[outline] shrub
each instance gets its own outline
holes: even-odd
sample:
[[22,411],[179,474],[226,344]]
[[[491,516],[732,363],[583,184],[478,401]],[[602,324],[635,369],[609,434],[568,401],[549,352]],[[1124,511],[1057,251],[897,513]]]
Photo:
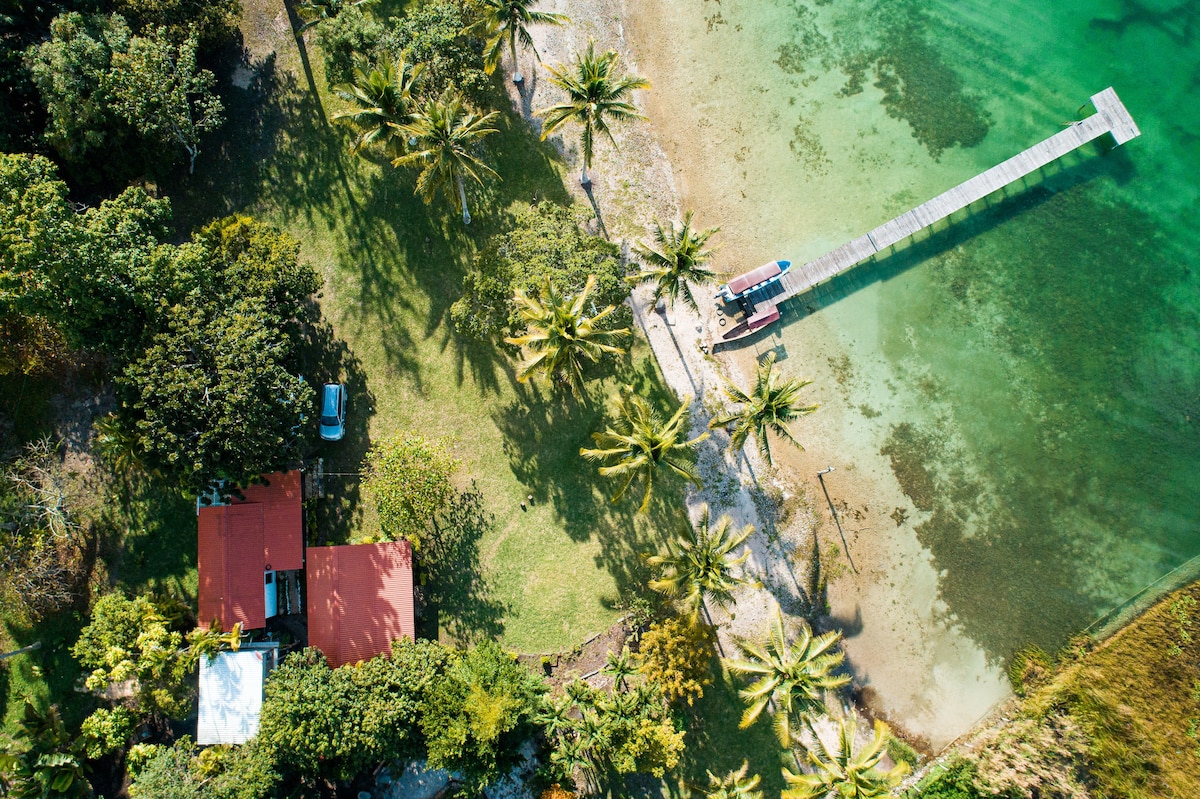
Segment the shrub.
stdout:
[[708,625],[690,625],[680,618],[669,618],[653,624],[642,636],[639,651],[642,662],[640,671],[645,678],[659,687],[669,702],[684,700],[690,705],[703,695],[703,688],[712,682],[711,663],[716,635]]

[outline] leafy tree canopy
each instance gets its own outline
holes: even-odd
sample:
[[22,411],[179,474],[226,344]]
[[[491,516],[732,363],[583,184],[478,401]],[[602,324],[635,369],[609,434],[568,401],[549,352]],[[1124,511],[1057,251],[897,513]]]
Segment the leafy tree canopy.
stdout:
[[430,96],[440,95],[448,90],[459,92],[475,105],[486,106],[491,87],[485,68],[482,39],[463,32],[474,21],[466,3],[443,2],[420,4],[398,19],[386,35],[383,46],[394,55],[408,51],[412,60],[427,65],[425,89]]
[[394,643],[391,657],[378,657],[357,665],[331,669],[318,649],[309,649],[289,657],[268,679],[258,738],[286,778],[323,778],[346,781],[378,764],[419,754],[417,718],[423,697],[444,670],[450,652],[434,641],[411,642],[405,639]]
[[[50,39],[27,52],[31,75],[48,114],[46,138],[65,160],[93,171],[129,171],[141,168],[134,155],[127,155],[129,141],[138,141],[137,155],[154,164],[162,164],[167,157],[186,151],[194,167],[202,135],[222,124],[222,106],[215,92],[215,76],[197,64],[198,34],[177,38],[166,27],[148,27],[142,35],[132,35],[122,16],[83,15],[73,11],[53,19]],[[96,164],[95,154],[106,156]]]
[[109,96],[103,84],[111,65],[113,53],[127,50],[131,34],[122,16],[87,15],[71,12],[55,18],[50,24],[50,39],[31,49],[27,55],[30,71],[48,115],[45,138],[66,161],[82,162],[94,152],[120,144],[121,131],[109,107]]
[[236,32],[241,13],[240,0],[115,0],[115,9],[126,18],[137,32],[155,28],[163,28],[172,42],[182,42],[192,35],[197,36],[200,46],[206,50],[217,47],[229,40]]
[[715,634],[710,626],[688,623],[676,616],[652,624],[642,635],[639,648],[640,672],[646,680],[658,686],[669,703],[685,699],[689,706],[697,699],[703,696],[704,687],[712,683],[711,663],[715,647]]
[[101,690],[115,684],[136,679],[137,689],[136,704],[145,713],[160,712],[169,717],[180,717],[186,714],[186,701],[182,683],[185,676],[179,655],[183,635],[169,628],[167,621],[149,597],[144,595],[131,599],[118,592],[102,596],[93,607],[90,623],[83,629],[72,651],[82,667],[90,671],[85,684],[89,690]]
[[465,654],[455,656],[442,679],[434,682],[423,704],[421,727],[427,740],[429,766],[462,774],[469,785],[477,789],[496,779],[513,756],[524,737],[521,733],[540,705],[544,683],[493,642],[484,641]]
[[407,540],[420,552],[428,537],[437,531],[439,515],[447,506],[455,489],[451,478],[461,463],[449,454],[445,442],[409,433],[402,433],[373,447],[367,454],[364,466],[365,488],[368,494],[374,496],[383,534],[390,540]]
[[157,335],[142,357],[127,368],[118,383],[125,394],[122,410],[126,423],[135,430],[148,468],[171,478],[185,491],[199,495],[222,481],[243,486],[264,473],[285,469],[298,455],[299,434],[313,405],[313,388],[289,369],[293,347],[260,299],[249,297],[223,311],[179,306],[171,308],[169,329]]
[[630,291],[624,280],[626,272],[616,245],[601,238],[584,233],[580,226],[590,213],[580,206],[568,208],[544,201],[517,213],[515,228],[506,233],[492,237],[476,257],[473,266],[464,279],[464,294],[451,308],[451,317],[458,333],[472,338],[495,341],[518,336],[525,326],[513,296],[519,290],[531,296],[540,297],[540,289],[546,279],[560,294],[573,295],[583,290],[589,275],[596,275],[592,298],[597,307],[616,306],[617,311],[609,317],[613,328],[627,327],[632,320],[631,312],[623,303]]

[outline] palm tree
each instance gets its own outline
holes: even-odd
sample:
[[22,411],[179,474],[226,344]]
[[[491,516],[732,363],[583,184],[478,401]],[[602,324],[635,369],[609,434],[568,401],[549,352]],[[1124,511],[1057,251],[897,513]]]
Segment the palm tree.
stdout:
[[637,673],[637,669],[627,644],[618,655],[610,650],[607,654],[606,665],[601,669],[602,673],[613,678],[614,684],[618,689],[623,689],[628,678]]
[[480,139],[499,131],[489,126],[498,116],[498,111],[482,115],[466,108],[461,94],[448,91],[439,99],[430,99],[413,114],[411,122],[402,128],[415,151],[392,160],[394,166],[413,166],[422,168],[417,180],[416,190],[428,204],[439,187],[462,213],[464,224],[470,225],[471,219],[467,206],[464,178],[468,177],[481,185],[480,171],[499,178],[497,173],[471,152]]
[[479,18],[464,31],[488,37],[484,52],[485,68],[488,74],[492,73],[500,61],[506,40],[513,59],[513,83],[521,83],[523,79],[518,68],[516,44],[519,39],[523,48],[531,50],[540,63],[540,56],[537,52],[527,26],[534,24],[562,25],[570,21],[566,15],[534,10],[537,0],[480,0],[478,7]]
[[712,419],[709,426],[714,429],[734,424],[729,447],[741,450],[752,431],[756,436],[760,452],[769,464],[773,463],[767,433],[769,429],[803,450],[803,446],[790,434],[787,425],[804,415],[812,413],[819,407],[815,405],[801,406],[798,393],[812,382],[794,378],[781,380],[773,370],[776,360],[775,352],[771,352],[759,365],[754,386],[748,395],[731,382],[726,382],[725,393],[732,401],[741,405],[738,410]]
[[626,278],[630,284],[637,285],[649,281],[657,281],[651,304],[655,307],[666,295],[673,304],[681,298],[694,310],[699,311],[698,305],[688,282],[700,284],[712,281],[716,274],[705,267],[713,252],[704,248],[709,238],[720,230],[718,226],[699,231],[692,230],[693,211],[688,210],[679,229],[670,221],[665,230],[657,220],[654,224],[654,240],[657,248],[640,242],[634,250],[647,266],[647,270]]
[[27,699],[22,719],[18,722],[18,732],[10,739],[0,757],[0,772],[5,778],[8,797],[89,797],[93,795],[87,776],[83,737],[72,739],[55,706],[51,706],[44,712],[37,710]]
[[734,576],[731,570],[749,558],[749,550],[745,549],[740,556],[735,557],[730,554],[733,549],[743,544],[753,532],[753,525],[748,525],[740,530],[731,530],[733,522],[729,515],[724,515],[710,528],[710,511],[706,504],[697,527],[688,526],[685,535],[676,540],[672,552],[666,556],[655,555],[646,558],[650,566],[661,571],[659,578],[649,581],[650,588],[671,597],[681,597],[681,605],[688,614],[692,624],[696,623],[707,598],[721,607],[726,607],[733,602],[732,590],[738,586],[748,584],[748,578]]
[[589,275],[582,291],[574,297],[563,297],[546,277],[539,297],[532,297],[519,288],[514,297],[520,316],[527,326],[524,335],[504,339],[509,344],[528,347],[535,353],[524,365],[517,379],[522,382],[539,373],[567,384],[575,396],[581,395],[583,361],[597,362],[604,353],[619,354],[624,350],[603,342],[607,339],[617,339],[629,334],[628,328],[605,330],[599,323],[615,311],[615,306],[610,305],[590,316],[586,315],[588,300],[596,281],[595,275]]
[[242,630],[242,622],[235,623],[229,632],[222,632],[220,625],[215,619],[207,629],[198,627],[186,635],[189,645],[185,659],[188,664],[188,670],[204,656],[210,664],[214,660],[223,647],[227,646],[233,652],[239,651],[241,642]]
[[814,770],[812,774],[793,774],[785,768],[782,775],[791,787],[783,791],[781,799],[821,799],[832,796],[842,799],[874,799],[888,795],[910,768],[903,761],[887,771],[879,771],[876,767],[883,757],[890,734],[887,725],[880,721],[875,721],[873,738],[867,746],[854,752],[854,740],[858,721],[852,717],[840,721],[836,747],[829,747],[818,735],[816,748],[807,748],[808,759]]
[[617,502],[637,477],[645,477],[645,490],[639,513],[648,507],[658,466],[663,466],[699,487],[700,481],[693,467],[675,454],[685,454],[707,437],[707,432],[691,440],[682,440],[686,435],[690,398],[686,399],[665,424],[644,399],[633,394],[631,388],[625,387],[621,393],[619,403],[620,417],[615,426],[592,435],[598,449],[581,448],[580,454],[589,460],[602,461],[615,459],[616,463],[598,468],[601,475],[624,477],[623,482],[611,500]]
[[834,674],[834,670],[844,661],[844,654],[833,650],[840,638],[840,633],[832,632],[815,637],[808,625],[802,621],[797,639],[789,645],[786,640],[782,616],[777,607],[770,623],[767,641],[763,644],[742,640],[736,642],[745,660],[725,660],[725,666],[735,673],[757,677],[756,681],[738,693],[747,704],[740,723],[741,728],[749,727],[771,703],[774,707],[774,726],[780,741],[786,747],[792,739],[792,723],[798,719],[810,722],[813,715],[824,712],[824,693],[848,684],[849,676]]
[[761,779],[759,775],[747,776],[749,762],[744,760],[740,769],[730,772],[723,777],[719,777],[710,771],[706,772],[709,779],[709,785],[705,792],[706,799],[763,799],[763,792],[757,789]]
[[352,145],[351,152],[356,153],[377,142],[383,142],[390,155],[395,155],[404,139],[403,129],[411,120],[415,92],[419,86],[425,68],[423,64],[408,64],[406,52],[402,52],[397,62],[385,55],[375,67],[369,67],[365,59],[357,58],[352,83],[333,86],[333,92],[356,107],[352,110],[337,113],[331,118],[337,121],[344,120],[358,130],[359,134]]
[[649,88],[649,82],[642,77],[629,75],[614,76],[618,55],[614,50],[597,57],[594,51],[594,42],[589,42],[587,53],[577,56],[573,71],[561,64],[550,68],[550,82],[564,90],[568,96],[567,102],[539,110],[535,113],[546,120],[541,138],[546,138],[569,121],[582,125],[581,142],[584,162],[581,177],[581,185],[588,186],[591,182],[587,173],[592,161],[594,138],[597,132],[606,136],[616,146],[608,124],[610,120],[620,122],[644,118],[627,99],[633,90]]

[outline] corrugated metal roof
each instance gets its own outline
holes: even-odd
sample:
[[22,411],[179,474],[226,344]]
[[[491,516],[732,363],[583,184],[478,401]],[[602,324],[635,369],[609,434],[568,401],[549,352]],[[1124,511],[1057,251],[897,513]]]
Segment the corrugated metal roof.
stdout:
[[330,664],[335,667],[389,652],[391,641],[402,636],[415,637],[415,621],[413,600],[412,550],[408,542],[387,542],[378,544],[308,548],[308,622],[309,642],[323,651]]
[[303,522],[299,472],[265,475],[270,484],[251,486],[243,491],[245,498],[228,505],[199,508],[198,522],[199,624],[206,629],[215,618],[225,631],[240,621],[246,630],[265,627],[264,572],[268,570],[290,570],[303,568]]
[[240,502],[262,504],[264,511],[264,541],[265,563],[275,570],[297,570],[303,568],[303,516],[300,471],[263,475],[268,484],[256,484],[243,489],[245,500],[234,500],[235,505]]
[[203,745],[244,743],[257,733],[259,726],[266,669],[262,649],[236,652],[220,652],[210,664],[208,657],[201,657],[199,668],[199,692],[197,734],[197,743]]

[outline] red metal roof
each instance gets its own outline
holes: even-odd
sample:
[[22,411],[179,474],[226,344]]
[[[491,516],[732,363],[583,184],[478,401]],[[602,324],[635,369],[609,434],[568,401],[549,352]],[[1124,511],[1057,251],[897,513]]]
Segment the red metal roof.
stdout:
[[246,630],[265,627],[264,571],[270,570],[290,570],[303,568],[303,534],[300,477],[298,471],[264,476],[270,485],[255,485],[243,490],[244,499],[235,499],[228,505],[199,508],[198,524],[199,624],[206,629],[214,619],[227,631],[239,621]]
[[412,550],[408,542],[386,542],[377,544],[309,548],[307,571],[309,644],[322,650],[330,664],[335,667],[390,652],[391,641],[402,636],[415,638],[415,621],[413,600]]

